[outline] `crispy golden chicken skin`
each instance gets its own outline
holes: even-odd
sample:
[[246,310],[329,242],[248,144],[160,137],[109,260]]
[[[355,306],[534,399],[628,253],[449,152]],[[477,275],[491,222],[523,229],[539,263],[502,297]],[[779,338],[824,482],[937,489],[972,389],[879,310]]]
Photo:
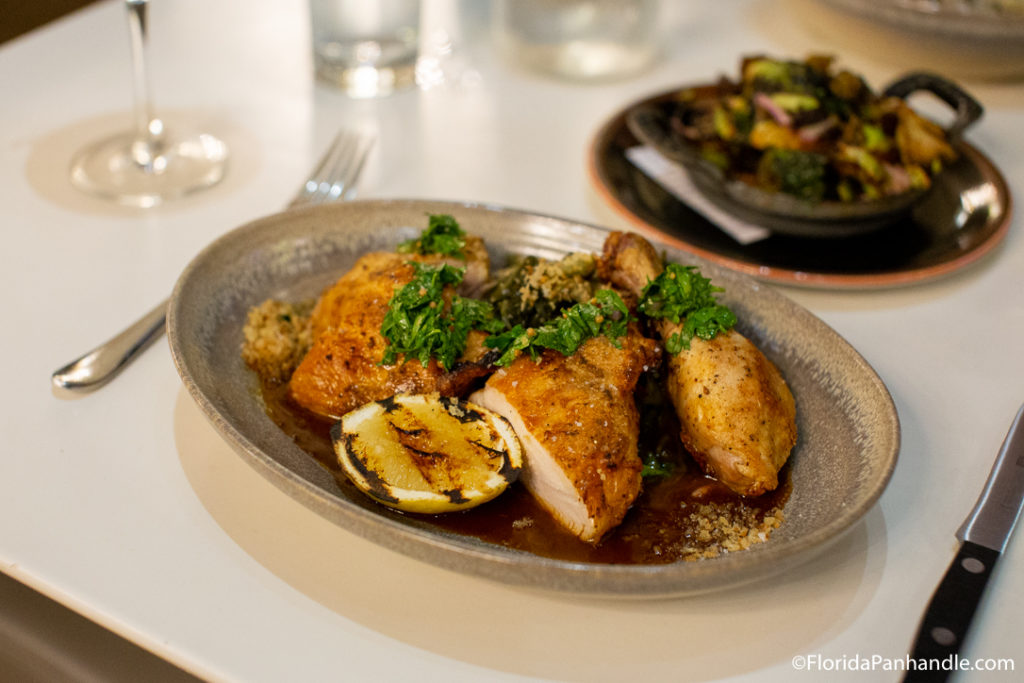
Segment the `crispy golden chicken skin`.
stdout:
[[[296,403],[316,414],[335,419],[368,402],[383,399],[398,393],[438,393],[455,397],[467,391],[472,381],[488,372],[487,364],[480,362],[486,350],[482,344],[483,333],[471,333],[466,352],[450,371],[445,371],[434,359],[425,367],[417,360],[386,366],[380,365],[387,343],[380,330],[395,290],[413,280],[414,270],[408,261],[441,262],[439,258],[373,251],[361,257],[351,269],[321,295],[312,313],[313,342],[310,350],[291,376],[289,394]],[[487,257],[478,238],[473,238],[467,246],[467,261],[442,259],[465,269],[464,289],[477,288],[489,274]]]
[[585,342],[573,355],[566,357],[557,351],[545,350],[537,362],[524,354],[489,378],[483,389],[471,394],[470,401],[493,410],[508,419],[523,444],[524,467],[521,479],[531,494],[569,530],[585,541],[596,542],[621,521],[640,492],[642,464],[638,454],[639,416],[634,400],[634,390],[642,371],[658,363],[659,353],[657,343],[642,336],[634,324],[622,339],[618,349],[605,337],[595,337]]
[[[779,370],[748,339],[734,330],[707,341],[695,337],[688,348],[668,357],[668,390],[681,423],[680,440],[706,473],[716,478],[741,495],[758,496],[777,487],[779,473],[797,440],[795,401]],[[638,296],[645,285],[663,271],[664,264],[652,245],[640,236],[632,233],[614,233],[606,240],[600,266],[601,275]],[[667,339],[681,327],[662,319],[656,325],[661,338]]]
[[[695,337],[690,348],[669,359],[669,392],[682,425],[680,437],[684,445],[706,472],[740,494],[755,496],[777,488],[778,474],[796,442],[795,405],[792,395],[776,367],[744,336],[734,330],[706,341]],[[676,330],[667,330],[664,334],[671,335]]]

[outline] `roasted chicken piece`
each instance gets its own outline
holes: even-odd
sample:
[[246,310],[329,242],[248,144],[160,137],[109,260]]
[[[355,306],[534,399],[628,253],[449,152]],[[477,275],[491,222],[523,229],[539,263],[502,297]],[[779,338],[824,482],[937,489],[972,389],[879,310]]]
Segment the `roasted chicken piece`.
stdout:
[[620,523],[640,491],[642,464],[638,454],[639,416],[634,401],[634,389],[642,372],[659,361],[657,343],[642,336],[633,324],[618,348],[604,336],[589,339],[571,357],[546,349],[537,361],[524,354],[491,376],[483,388],[470,396],[471,401],[501,414],[510,421],[523,446],[524,465],[521,480],[537,501],[571,532],[588,542],[598,542],[605,533]]
[[[705,472],[741,495],[758,496],[777,487],[779,471],[788,458],[797,438],[794,398],[779,371],[750,341],[737,331],[731,330],[708,341],[695,337],[688,348],[668,358],[668,390],[681,423],[680,440]],[[632,233],[614,233],[606,240],[600,266],[601,274],[615,284],[639,296],[646,284],[662,272],[664,264],[652,245],[640,236]],[[661,319],[654,324],[665,341],[682,326]]]
[[489,275],[489,265],[486,252],[479,238],[467,238],[466,260],[373,251],[361,257],[351,269],[321,295],[312,313],[312,347],[290,378],[289,393],[296,403],[316,414],[335,419],[368,402],[383,399],[398,393],[440,393],[447,396],[457,396],[467,391],[472,381],[488,372],[488,365],[483,360],[488,350],[482,345],[483,333],[471,332],[466,351],[450,370],[446,372],[434,359],[425,367],[417,360],[380,365],[387,343],[380,330],[395,290],[413,280],[414,270],[409,261],[436,263],[444,261],[467,269],[460,289],[465,292],[475,291]]

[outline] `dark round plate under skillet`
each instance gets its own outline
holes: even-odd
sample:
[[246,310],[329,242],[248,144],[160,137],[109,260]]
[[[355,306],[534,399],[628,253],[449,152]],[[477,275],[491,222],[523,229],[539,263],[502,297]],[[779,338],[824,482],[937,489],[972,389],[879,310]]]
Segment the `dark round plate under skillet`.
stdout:
[[743,246],[661,186],[626,158],[627,149],[641,144],[626,122],[631,112],[656,105],[678,95],[679,88],[631,104],[612,116],[599,130],[592,143],[588,164],[591,180],[604,201],[637,230],[725,266],[762,279],[798,285],[828,288],[879,288],[918,283],[955,272],[981,259],[1002,241],[1010,225],[1012,201],[1004,178],[990,160],[967,142],[959,142],[960,159],[937,177],[932,191],[905,214],[883,229],[840,238],[826,239],[775,233],[769,238]]

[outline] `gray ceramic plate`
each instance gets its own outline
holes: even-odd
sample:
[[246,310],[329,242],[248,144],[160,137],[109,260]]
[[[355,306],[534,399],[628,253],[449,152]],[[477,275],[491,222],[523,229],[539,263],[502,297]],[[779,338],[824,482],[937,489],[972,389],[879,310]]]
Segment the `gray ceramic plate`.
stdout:
[[397,242],[419,234],[429,213],[452,213],[466,230],[484,238],[497,264],[513,253],[555,257],[572,250],[600,251],[606,230],[558,218],[475,204],[416,201],[355,201],[286,212],[248,223],[217,240],[196,257],[178,280],[169,310],[168,334],[173,357],[186,387],[210,421],[240,456],[286,493],[328,519],[379,544],[442,567],[515,585],[575,594],[637,596],[679,595],[719,589],[770,576],[817,555],[853,526],[879,498],[895,466],[899,445],[899,422],[892,399],[876,373],[848,343],[808,311],[755,280],[665,246],[669,259],[697,266],[726,290],[721,299],[737,312],[743,330],[780,368],[797,398],[800,437],[791,459],[792,494],[785,507],[786,521],[764,545],[707,560],[663,565],[608,565],[553,560],[440,531],[414,516],[385,516],[377,505],[361,495],[349,497],[329,474],[266,417],[258,396],[257,381],[240,360],[241,332],[248,308],[269,297],[299,299],[315,295],[368,250],[391,249]]

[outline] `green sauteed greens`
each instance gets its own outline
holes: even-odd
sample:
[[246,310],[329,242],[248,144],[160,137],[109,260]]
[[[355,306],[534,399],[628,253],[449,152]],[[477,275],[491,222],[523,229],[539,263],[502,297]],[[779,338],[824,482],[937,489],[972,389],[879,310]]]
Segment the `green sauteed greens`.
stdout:
[[471,330],[482,330],[490,334],[484,344],[500,353],[495,365],[508,366],[520,352],[526,351],[535,359],[544,348],[556,349],[568,357],[588,339],[601,335],[606,336],[618,347],[618,338],[625,334],[630,317],[628,309],[618,294],[610,290],[599,290],[591,302],[577,303],[540,327],[528,328],[518,325],[510,328],[495,315],[492,305],[486,301],[453,295],[449,306],[445,305],[444,289],[448,286],[456,287],[462,281],[464,270],[445,264],[436,266],[410,262],[416,271],[412,281],[395,290],[380,330],[388,343],[381,364],[394,364],[402,354],[406,359],[417,359],[426,367],[432,357],[447,371],[466,348],[468,335]]
[[592,301],[575,304],[539,327],[525,328],[519,324],[500,334],[489,337],[485,342],[488,347],[500,350],[502,354],[495,363],[499,366],[508,366],[520,351],[527,351],[535,360],[543,349],[554,349],[567,356],[571,355],[588,339],[602,335],[608,338],[617,347],[621,346],[618,339],[626,333],[630,318],[628,309],[619,295],[610,289],[597,290]]

